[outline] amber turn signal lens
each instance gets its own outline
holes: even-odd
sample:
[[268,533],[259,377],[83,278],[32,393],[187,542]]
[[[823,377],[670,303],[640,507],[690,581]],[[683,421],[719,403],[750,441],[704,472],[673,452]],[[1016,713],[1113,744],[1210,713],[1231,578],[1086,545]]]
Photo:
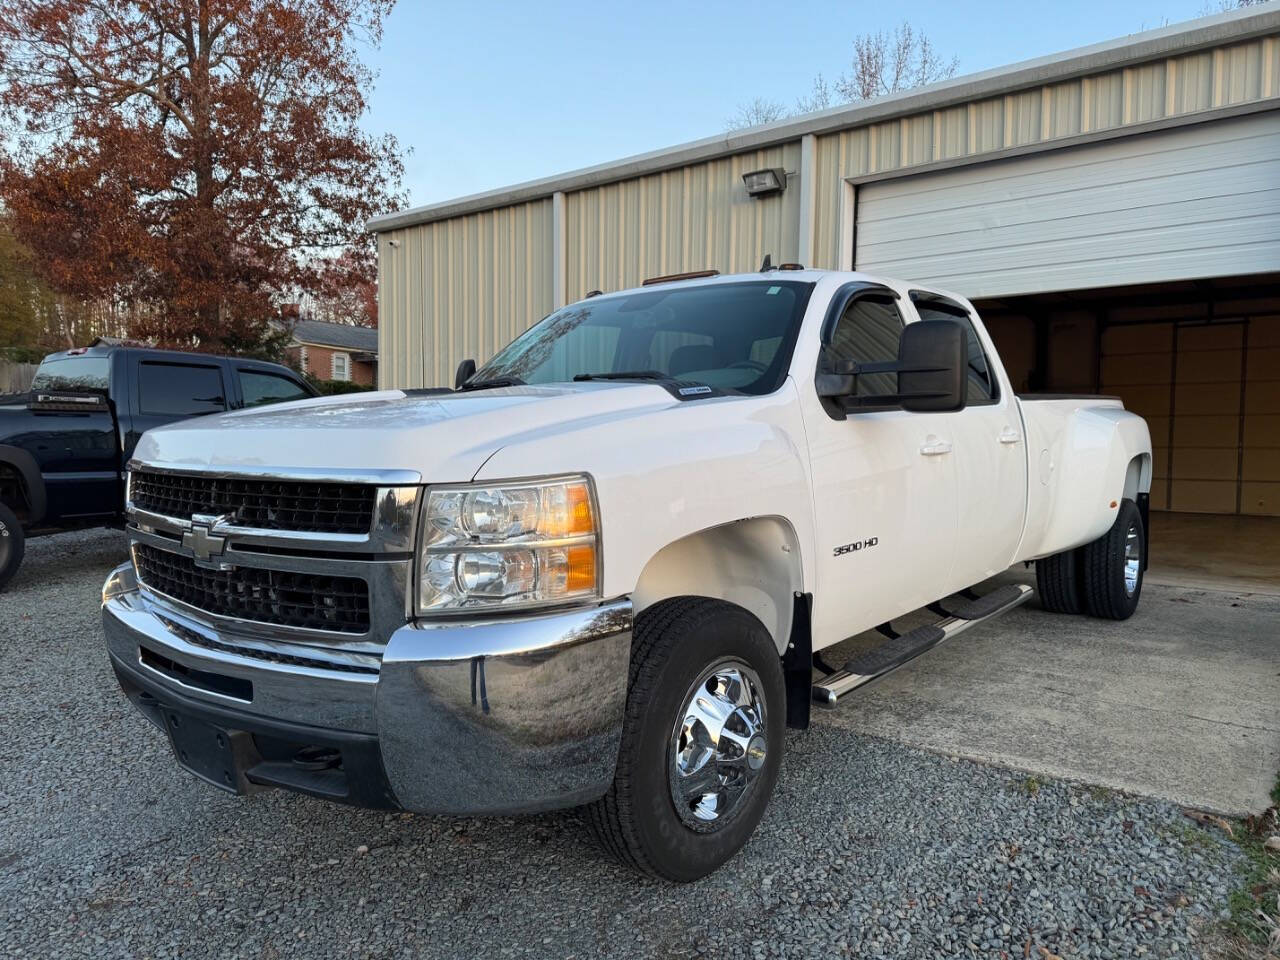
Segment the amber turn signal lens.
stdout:
[[549,492],[553,498],[547,505],[541,531],[543,536],[554,538],[588,535],[595,533],[595,522],[589,489],[586,483],[568,483]]
[[597,566],[595,544],[584,544],[569,547],[567,551],[567,572],[566,593],[572,593],[595,590]]

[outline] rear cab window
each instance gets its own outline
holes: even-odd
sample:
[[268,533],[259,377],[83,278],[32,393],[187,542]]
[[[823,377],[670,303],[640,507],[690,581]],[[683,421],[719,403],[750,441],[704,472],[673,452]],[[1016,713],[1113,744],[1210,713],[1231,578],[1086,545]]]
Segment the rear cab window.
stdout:
[[30,388],[32,392],[96,392],[106,394],[109,388],[110,358],[105,356],[63,356],[49,358],[43,361],[37,370]]

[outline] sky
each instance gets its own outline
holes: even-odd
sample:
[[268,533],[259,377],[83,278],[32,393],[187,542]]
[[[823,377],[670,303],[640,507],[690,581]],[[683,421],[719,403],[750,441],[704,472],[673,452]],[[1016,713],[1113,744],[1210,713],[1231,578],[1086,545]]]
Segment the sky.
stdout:
[[378,75],[365,128],[374,133],[392,132],[407,149],[405,184],[411,206],[434,203],[722,133],[739,105],[758,96],[792,105],[819,72],[831,79],[847,69],[854,35],[892,29],[904,19],[927,33],[940,53],[957,55],[962,75],[1192,19],[1218,0],[1103,0],[1003,3],[992,0],[906,0],[896,3],[786,2],[614,3],[545,0],[541,3],[496,3],[401,0],[388,21],[382,46],[363,55]]

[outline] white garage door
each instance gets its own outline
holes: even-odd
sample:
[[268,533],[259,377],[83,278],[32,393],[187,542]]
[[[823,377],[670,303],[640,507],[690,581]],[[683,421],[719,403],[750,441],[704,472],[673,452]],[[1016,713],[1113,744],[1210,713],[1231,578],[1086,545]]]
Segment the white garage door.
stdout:
[[1280,110],[1243,118],[1202,123],[1181,129],[859,186],[856,199],[855,269],[941,286],[973,298],[1266,272],[1280,269]]

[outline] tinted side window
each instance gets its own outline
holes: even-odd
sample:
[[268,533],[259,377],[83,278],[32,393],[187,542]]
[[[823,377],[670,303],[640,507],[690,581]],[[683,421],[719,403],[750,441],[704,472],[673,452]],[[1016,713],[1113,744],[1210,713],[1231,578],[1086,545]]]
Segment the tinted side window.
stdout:
[[997,380],[984,352],[971,319],[968,315],[923,301],[915,304],[921,320],[950,320],[960,323],[965,330],[967,346],[966,402],[971,403],[996,400],[999,392]]
[[223,411],[226,407],[220,367],[144,361],[140,364],[139,385],[140,409],[142,413],[165,416],[193,416]]
[[[850,304],[836,325],[832,343],[823,347],[819,360],[819,373],[839,373],[849,363],[870,363],[896,360],[904,321],[893,301],[861,298]],[[862,374],[857,379],[857,396],[878,396],[895,394],[897,390],[897,377],[894,373]]]
[[295,382],[284,376],[261,372],[241,369],[238,373],[245,407],[250,407],[307,398],[311,395]]

